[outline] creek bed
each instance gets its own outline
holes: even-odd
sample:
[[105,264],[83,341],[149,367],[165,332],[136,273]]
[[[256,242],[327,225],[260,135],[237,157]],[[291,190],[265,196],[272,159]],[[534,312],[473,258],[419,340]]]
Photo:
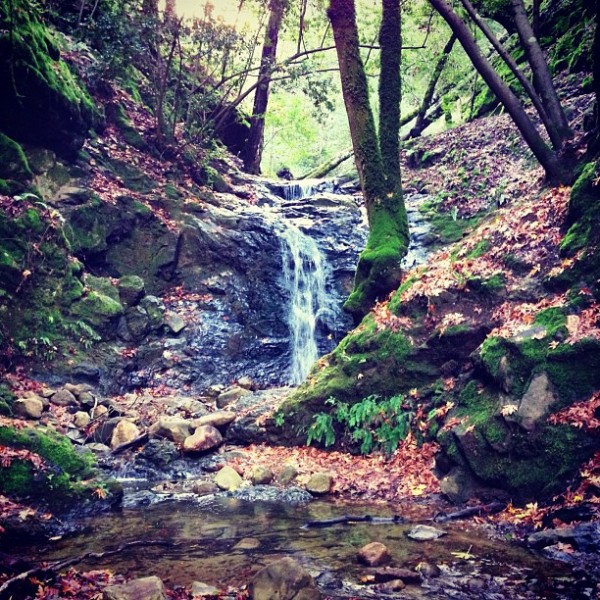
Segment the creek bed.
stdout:
[[[405,535],[415,524],[365,522],[318,528],[302,527],[309,521],[329,519],[346,514],[367,514],[379,517],[393,516],[392,507],[337,503],[319,500],[307,504],[293,505],[277,502],[251,501],[227,497],[211,496],[192,499],[170,498],[146,507],[126,508],[117,513],[99,515],[84,521],[84,533],[48,544],[14,549],[14,553],[35,562],[63,559],[92,551],[100,552],[134,540],[166,540],[176,543],[173,547],[144,546],[132,548],[106,560],[80,564],[77,568],[84,570],[107,568],[131,578],[154,574],[162,578],[169,586],[188,585],[195,580],[222,587],[244,585],[260,567],[282,556],[292,556],[308,569],[328,596],[332,598],[515,598],[572,599],[582,597],[582,584],[573,577],[567,565],[539,557],[514,544],[492,539],[485,529],[473,523],[457,522],[439,525],[449,533],[438,540],[423,542],[410,541]],[[388,545],[392,558],[392,566],[414,569],[422,561],[442,567],[442,575],[421,585],[410,586],[390,596],[369,586],[359,585],[359,578],[368,570],[356,561],[357,549],[374,540]]]

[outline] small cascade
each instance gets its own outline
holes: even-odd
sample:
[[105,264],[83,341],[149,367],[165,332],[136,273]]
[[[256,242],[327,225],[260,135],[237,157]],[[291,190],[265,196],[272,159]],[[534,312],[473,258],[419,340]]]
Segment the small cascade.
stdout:
[[294,385],[301,383],[307,375],[311,367],[319,357],[319,353],[316,337],[317,320],[319,313],[329,310],[325,284],[325,260],[315,241],[293,225],[289,225],[282,234],[282,254],[284,283],[290,295],[288,318],[290,337],[291,362],[289,384]]
[[336,184],[335,184],[334,180],[312,179],[306,179],[304,180],[293,180],[283,186],[283,196],[286,201],[300,200],[314,195],[320,192],[334,192]]

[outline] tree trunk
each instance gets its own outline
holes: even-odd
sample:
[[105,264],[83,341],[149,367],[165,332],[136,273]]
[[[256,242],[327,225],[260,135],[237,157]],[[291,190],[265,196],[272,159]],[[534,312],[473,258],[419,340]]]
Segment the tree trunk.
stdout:
[[476,42],[467,26],[444,0],[428,0],[446,21],[459,40],[473,64],[484,80],[503,105],[512,118],[532,152],[545,170],[547,180],[559,182],[563,181],[567,175],[562,169],[556,155],[546,144],[538,132],[518,99],[515,95],[502,80],[486,58],[482,55]]
[[523,87],[535,107],[556,151],[560,151],[564,143],[563,137],[554,123],[548,116],[545,107],[540,99],[536,90],[521,70],[511,55],[499,41],[491,30],[483,20],[469,0],[460,0],[468,13],[484,34],[493,47],[498,53]]
[[278,39],[284,12],[289,0],[270,0],[270,14],[263,46],[260,67],[258,77],[258,85],[256,90],[252,115],[250,122],[251,126],[244,156],[244,170],[249,173],[259,174],[264,140],[264,120],[269,98],[272,73],[275,64]]
[[418,137],[430,122],[426,122],[426,114],[432,102],[436,86],[443,71],[456,40],[456,35],[453,33],[444,48],[441,55],[438,60],[431,77],[420,107],[415,125],[410,132],[410,137]]
[[[354,289],[344,307],[349,312],[357,319],[365,315],[377,299],[384,297],[399,285],[401,277],[400,262],[403,255],[406,225],[399,216],[403,213],[403,203],[393,194],[387,195],[388,184],[369,102],[367,81],[360,53],[354,0],[330,0],[328,15],[332,26],[340,71],[343,94],[355,156],[355,160],[366,205],[370,229],[367,245],[360,257],[355,278]],[[390,156],[386,156],[386,163],[394,174],[390,161]],[[398,136],[398,130],[386,134]],[[399,165],[395,176],[399,178]],[[388,75],[395,80],[396,74]],[[385,39],[388,46],[392,40]]]
[[542,50],[531,26],[522,0],[511,0],[515,23],[521,44],[524,50],[533,74],[533,84],[540,97],[546,112],[554,127],[562,139],[562,144],[556,151],[560,151],[566,140],[570,139],[573,135],[559,100]]

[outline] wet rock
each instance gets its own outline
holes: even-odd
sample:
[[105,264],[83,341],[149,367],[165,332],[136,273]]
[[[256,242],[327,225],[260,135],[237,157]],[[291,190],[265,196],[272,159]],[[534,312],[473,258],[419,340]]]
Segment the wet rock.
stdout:
[[440,488],[443,494],[447,496],[452,503],[459,504],[463,503],[473,496],[475,488],[474,479],[467,470],[460,467],[453,467],[440,481]]
[[312,495],[302,488],[294,487],[283,489],[279,487],[268,485],[255,485],[257,486],[242,487],[230,493],[230,496],[241,500],[245,500],[255,502],[274,502],[292,505],[296,505],[308,503],[313,499]]
[[313,494],[318,495],[324,495],[329,493],[333,485],[334,479],[330,474],[326,473],[314,473],[310,478],[306,485],[306,489]]
[[405,568],[383,567],[369,570],[369,574],[376,583],[397,580],[401,580],[405,583],[418,583],[421,581],[421,577],[419,573]]
[[74,394],[65,388],[64,388],[57,391],[50,399],[53,404],[60,406],[77,406],[78,402]]
[[121,321],[119,327],[119,333],[120,337],[126,340],[130,339],[139,340],[143,339],[151,330],[151,321],[149,315],[143,307],[139,306],[129,307],[125,312],[124,320]]
[[183,443],[186,438],[190,436],[191,432],[190,422],[179,417],[161,417],[159,421],[151,426],[149,432],[151,438],[163,438],[178,443]]
[[140,436],[140,430],[135,424],[130,421],[123,419],[117,424],[113,430],[111,438],[110,446],[113,450],[121,445],[132,441]]
[[110,452],[110,447],[104,444],[95,442],[93,442],[85,445],[86,448],[90,450],[96,454],[104,454]]
[[237,543],[233,546],[233,550],[253,550],[259,548],[261,544],[259,540],[255,538],[243,538]]
[[208,425],[221,429],[226,427],[236,419],[236,413],[229,411],[218,411],[203,416],[193,421],[191,425],[198,427]]
[[216,493],[219,491],[219,487],[213,482],[209,481],[197,481],[191,484],[191,491],[195,494],[202,496]]
[[440,576],[441,572],[440,568],[436,565],[431,563],[426,562],[422,562],[417,565],[416,569],[420,575],[427,579],[430,578],[436,578]]
[[121,278],[117,284],[120,299],[122,304],[127,307],[133,306],[138,303],[145,293],[145,287],[143,279],[141,277],[134,275],[130,275]]
[[82,429],[86,427],[90,423],[91,419],[90,415],[86,412],[82,411],[79,411],[74,414],[73,423],[77,428]]
[[296,478],[298,474],[297,469],[292,465],[285,465],[277,476],[277,481],[282,485],[288,485],[293,482]]
[[254,600],[320,600],[322,596],[309,573],[304,569],[292,558],[286,557],[270,564],[259,571],[253,578],[249,586],[250,598]]
[[122,417],[114,417],[101,422],[99,426],[94,430],[93,435],[93,441],[101,443],[109,446],[112,439],[112,435],[115,428],[122,419]]
[[391,557],[388,548],[383,544],[379,542],[372,542],[362,547],[358,552],[357,557],[359,561],[369,566],[376,567],[384,564],[390,561]]
[[196,428],[195,432],[184,440],[183,445],[183,451],[187,453],[204,452],[215,448],[219,446],[223,443],[223,438],[218,429],[210,425],[203,425]]
[[191,592],[193,596],[215,596],[219,594],[219,589],[211,585],[202,582],[194,581],[191,586]]
[[92,363],[83,362],[76,365],[72,368],[71,372],[73,376],[94,381],[99,380],[101,373],[100,368],[96,365],[90,364]]
[[186,326],[186,323],[182,317],[176,313],[172,311],[167,311],[164,316],[164,320],[165,324],[172,333],[176,335],[180,333]]
[[174,442],[166,439],[162,439],[154,438],[155,439],[150,439],[138,455],[150,463],[160,468],[163,468],[179,457],[179,452]]
[[155,576],[151,576],[132,580],[124,584],[112,585],[105,588],[103,595],[103,600],[167,600],[167,594],[163,583],[161,579]]
[[249,377],[247,376],[243,376],[238,379],[238,383],[239,387],[249,390],[255,389],[254,388],[254,384],[253,380]]
[[37,398],[21,398],[14,401],[12,405],[12,410],[14,415],[20,417],[33,420],[37,420],[41,418],[44,407],[42,400]]
[[577,550],[584,552],[600,552],[600,521],[590,523],[584,523],[571,527],[545,530],[531,534],[527,539],[528,544],[532,547],[538,549],[553,545],[560,542],[570,544]]
[[271,469],[267,467],[259,466],[255,466],[252,471],[250,479],[253,485],[269,484],[273,479],[274,475]]
[[140,306],[145,310],[148,316],[151,328],[153,329],[157,329],[163,325],[164,321],[164,305],[158,297],[149,295],[141,299]]
[[535,429],[536,425],[540,420],[544,419],[549,412],[550,408],[557,400],[557,396],[549,379],[547,373],[543,372],[535,375],[532,379],[526,391],[519,404],[518,414],[521,419],[521,424],[526,430],[531,431]]
[[206,392],[206,395],[211,398],[215,398],[219,396],[225,389],[225,388],[226,387],[221,384],[215,384],[210,386]]
[[406,587],[406,583],[400,579],[395,579],[380,585],[378,589],[383,592],[388,593],[396,592],[402,590]]
[[215,484],[221,489],[227,491],[233,491],[238,489],[242,485],[243,481],[242,477],[230,466],[225,466],[215,475]]
[[77,384],[71,383],[66,383],[63,388],[68,391],[74,395],[80,401],[83,394],[92,392],[94,388],[90,384],[82,383]]
[[436,540],[448,533],[445,531],[431,526],[418,524],[407,533],[407,537],[415,541],[425,541]]
[[238,400],[245,395],[250,394],[249,390],[238,386],[235,386],[219,394],[216,401],[217,408],[223,408],[228,405]]

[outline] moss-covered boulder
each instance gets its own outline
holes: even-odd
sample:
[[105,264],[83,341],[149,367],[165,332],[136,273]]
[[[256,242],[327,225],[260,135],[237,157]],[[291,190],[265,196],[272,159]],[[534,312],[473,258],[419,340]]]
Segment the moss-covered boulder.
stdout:
[[[61,509],[68,508],[78,502],[97,499],[110,489],[116,492],[116,487],[97,478],[98,474],[95,469],[95,460],[90,451],[77,451],[69,439],[55,432],[40,428],[17,429],[3,425],[0,429],[0,444],[7,463],[0,468],[0,493],[21,500],[28,500],[48,505],[52,508]],[[98,488],[103,489],[101,493],[95,492]]]
[[0,179],[5,180],[10,180],[18,182],[25,182],[31,179],[33,175],[26,156],[21,146],[11,138],[0,132]]
[[561,253],[567,258],[572,259],[571,264],[567,269],[549,280],[550,285],[559,285],[563,287],[571,287],[577,285],[584,286],[593,291],[596,299],[600,299],[600,212],[598,208],[600,204],[600,161],[594,161],[585,165],[571,191],[568,213],[565,225],[567,229],[561,244]]
[[519,413],[521,406],[492,388],[471,381],[460,394],[455,410],[450,413],[450,418],[458,418],[460,422],[449,429],[443,429],[437,436],[443,452],[437,463],[444,466],[442,475],[458,466],[465,472],[475,476],[476,481],[490,488],[502,490],[516,501],[525,501],[535,498],[543,498],[564,488],[567,481],[577,474],[579,467],[598,449],[598,441],[591,435],[580,429],[565,425],[554,426],[547,422],[546,415],[540,414],[535,428],[527,427]]
[[98,114],[93,101],[77,81],[60,55],[59,49],[42,18],[41,7],[26,0],[17,0],[13,2],[0,4],[0,21],[4,24],[0,31],[0,86],[3,91],[0,97],[0,129],[19,142],[26,142],[47,147],[64,156],[74,156],[83,143],[88,130],[98,121]]

